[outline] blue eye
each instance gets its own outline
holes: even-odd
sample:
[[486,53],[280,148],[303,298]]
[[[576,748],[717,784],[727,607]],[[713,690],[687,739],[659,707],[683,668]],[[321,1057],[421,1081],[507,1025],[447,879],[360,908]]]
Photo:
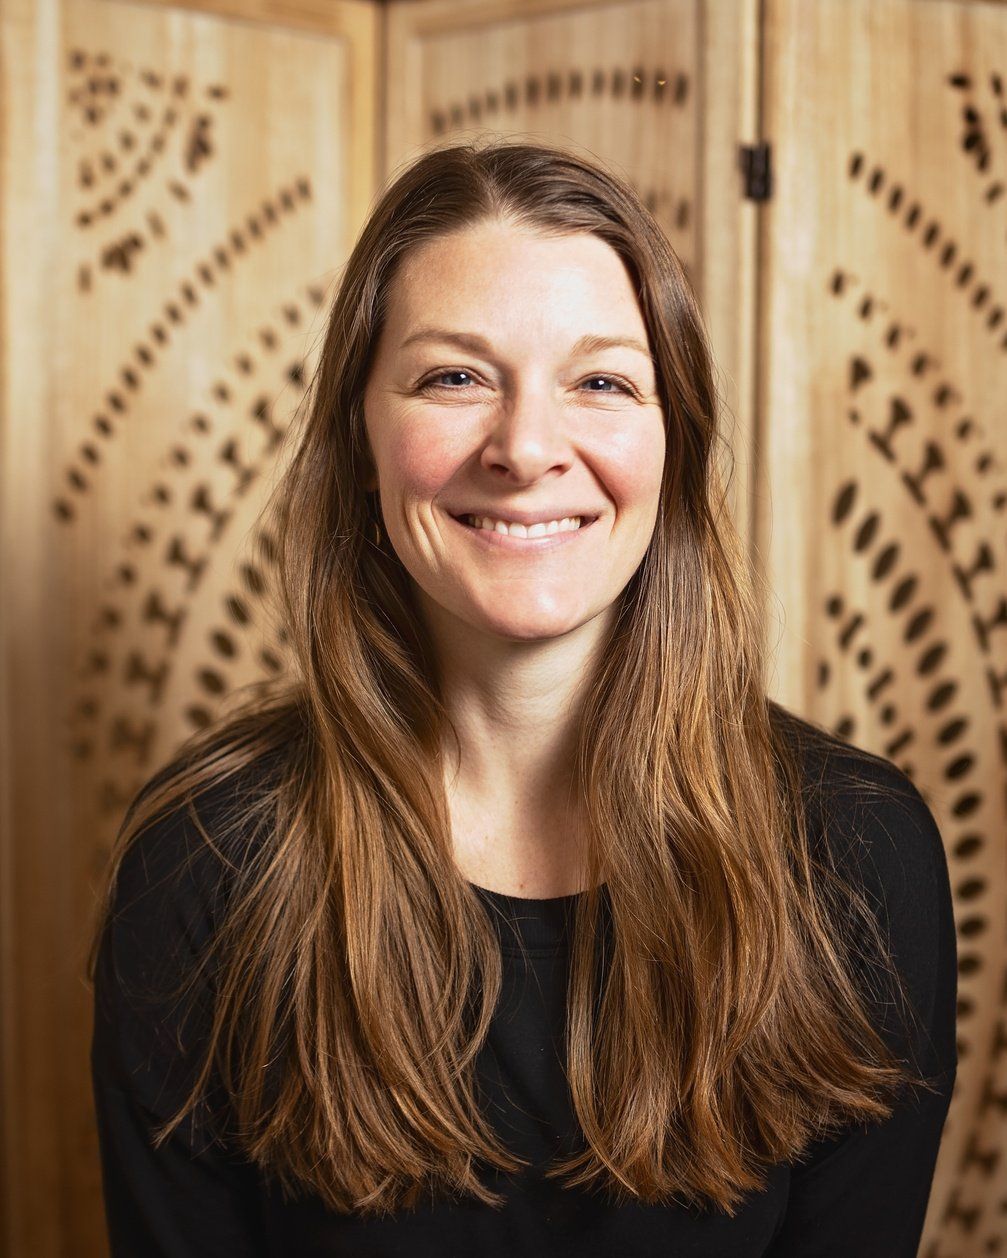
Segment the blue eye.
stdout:
[[464,369],[452,369],[447,371],[441,372],[429,377],[420,384],[420,389],[437,388],[444,388],[450,391],[459,391],[451,386],[444,385],[439,382],[450,376],[461,376],[468,377],[469,382],[473,382],[474,379],[471,373]]
[[[602,381],[617,385],[620,390],[627,393],[630,391],[623,381],[616,377],[605,375],[593,375],[587,379],[584,383]],[[595,392],[599,392],[599,390],[589,390]]]

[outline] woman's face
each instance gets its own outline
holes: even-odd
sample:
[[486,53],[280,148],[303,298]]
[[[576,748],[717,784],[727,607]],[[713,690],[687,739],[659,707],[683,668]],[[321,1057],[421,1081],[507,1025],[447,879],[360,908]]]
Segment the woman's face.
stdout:
[[[612,606],[642,560],[655,526],[665,451],[665,431],[646,329],[627,271],[614,249],[590,233],[551,238],[493,219],[424,244],[406,258],[393,283],[387,313],[364,396],[365,426],[376,470],[384,527],[393,548],[415,583],[421,605],[436,616],[445,611],[476,629],[512,640],[548,639],[572,632]],[[509,533],[497,521],[528,525],[528,537]]]

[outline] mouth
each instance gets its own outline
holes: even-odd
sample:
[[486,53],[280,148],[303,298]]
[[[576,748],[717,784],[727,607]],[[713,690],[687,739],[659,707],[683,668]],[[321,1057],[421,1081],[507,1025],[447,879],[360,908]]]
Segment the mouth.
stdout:
[[474,541],[505,549],[549,549],[572,542],[588,531],[599,517],[588,515],[540,523],[528,526],[517,524],[506,524],[506,532],[487,517],[478,517],[468,514],[454,515],[450,516]]

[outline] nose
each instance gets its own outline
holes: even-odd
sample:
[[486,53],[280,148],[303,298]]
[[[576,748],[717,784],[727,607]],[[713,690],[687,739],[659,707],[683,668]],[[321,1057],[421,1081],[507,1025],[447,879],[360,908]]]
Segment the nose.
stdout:
[[566,426],[563,404],[545,387],[526,386],[515,390],[495,413],[493,423],[480,455],[481,465],[498,477],[502,475],[515,483],[531,483],[549,472],[567,470],[574,458]]

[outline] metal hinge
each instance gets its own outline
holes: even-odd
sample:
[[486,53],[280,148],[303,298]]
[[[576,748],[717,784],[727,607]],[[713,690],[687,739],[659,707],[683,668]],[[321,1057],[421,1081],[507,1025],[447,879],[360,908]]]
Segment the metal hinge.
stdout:
[[761,142],[754,145],[739,145],[739,162],[744,178],[744,198],[756,201],[769,200],[772,191],[771,148],[769,143]]

